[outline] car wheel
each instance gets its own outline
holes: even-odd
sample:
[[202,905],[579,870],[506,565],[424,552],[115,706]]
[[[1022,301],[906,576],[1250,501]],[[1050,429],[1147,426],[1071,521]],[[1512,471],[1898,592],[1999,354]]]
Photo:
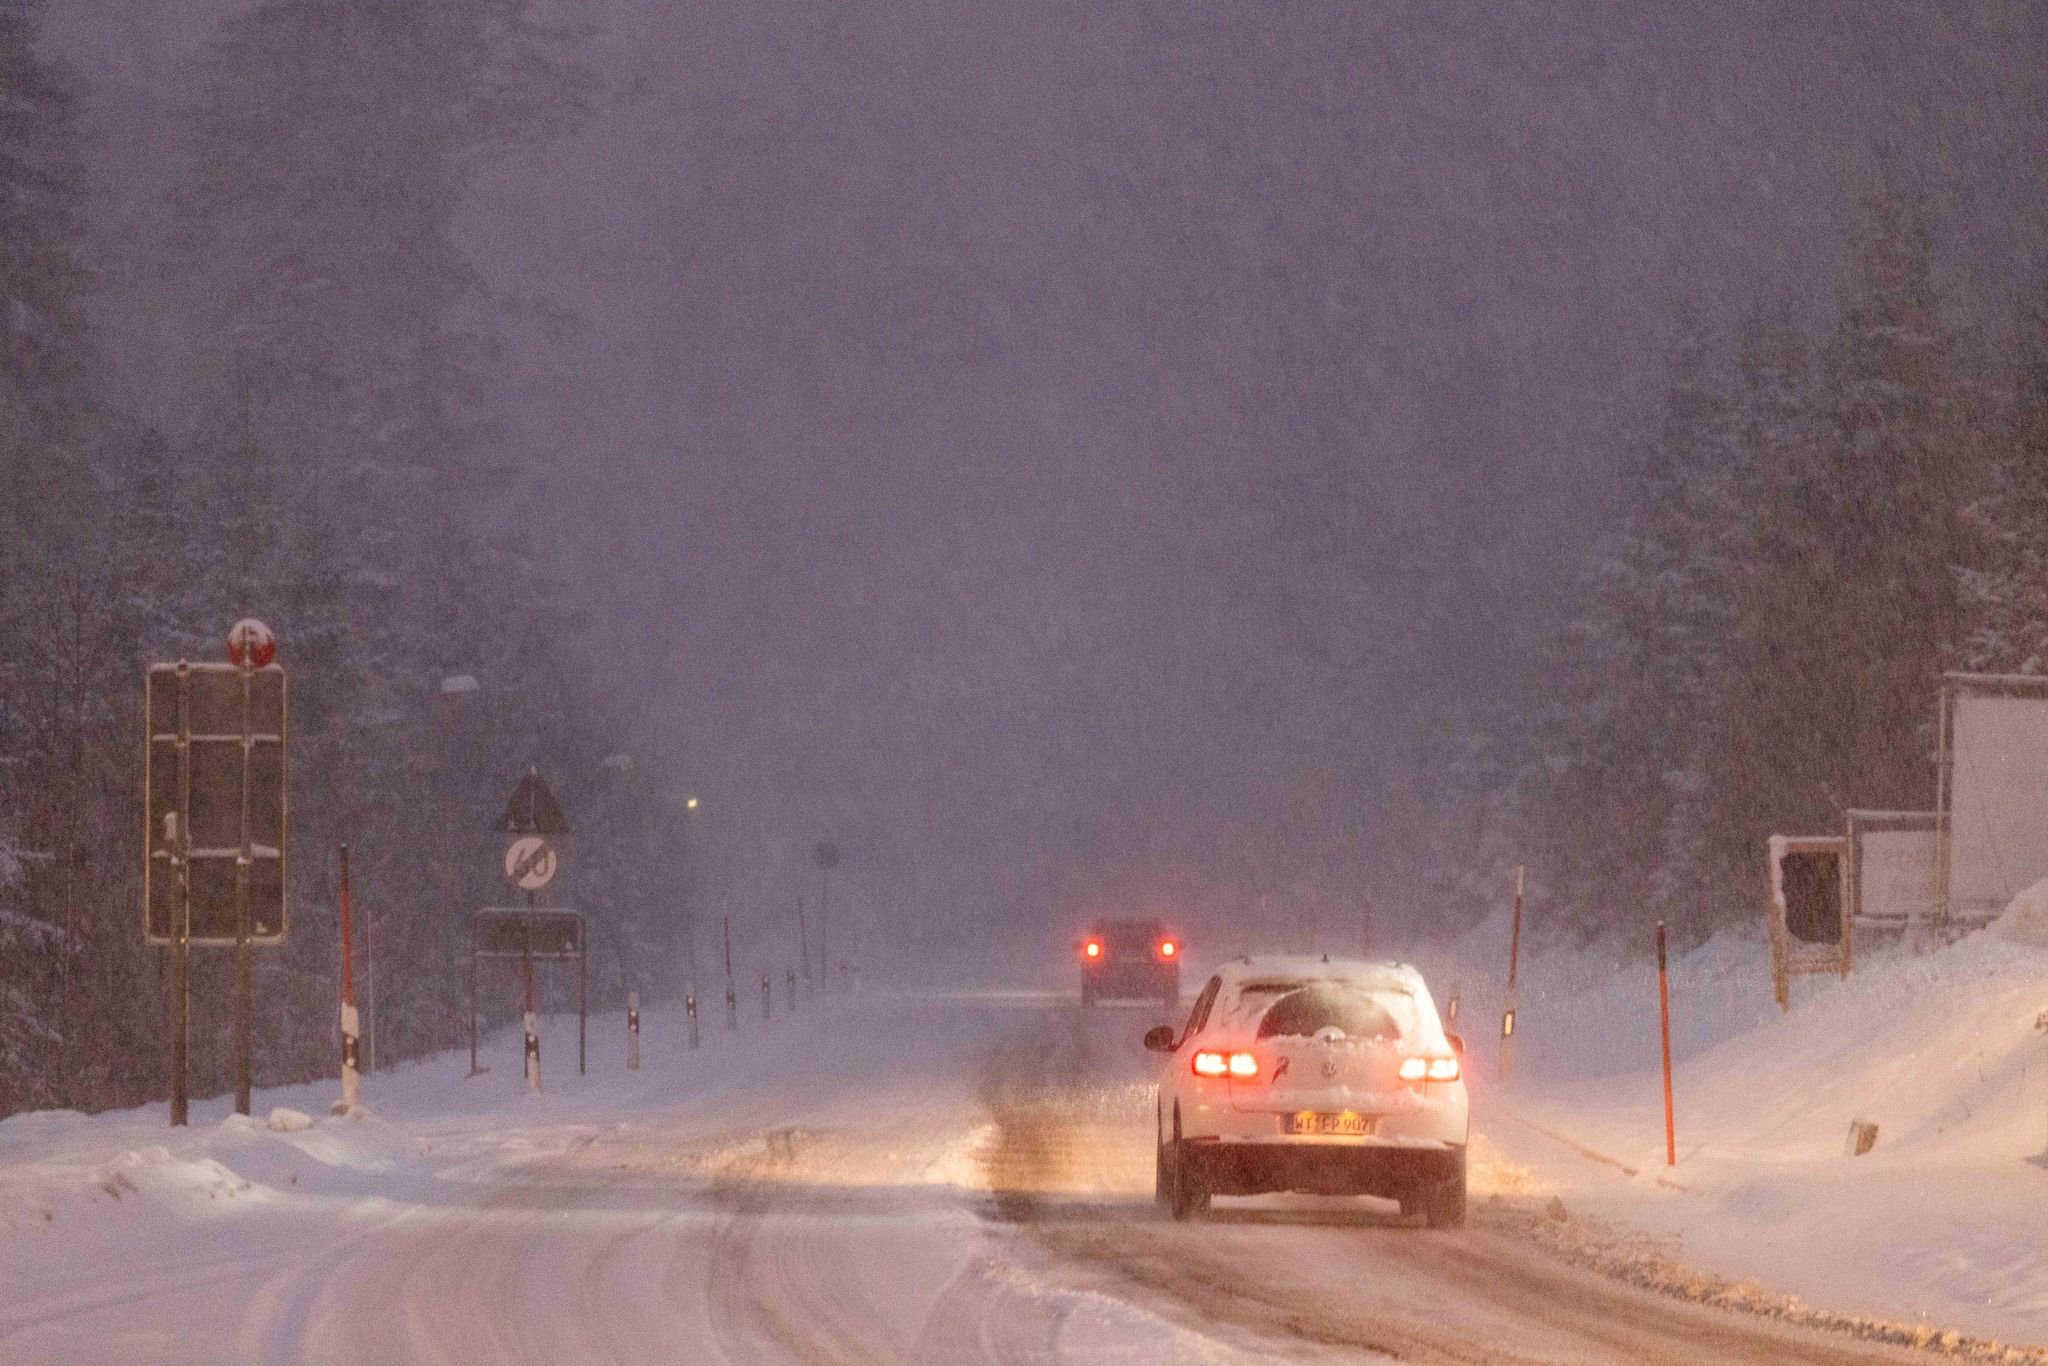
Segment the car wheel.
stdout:
[[1467,1206],[1466,1157],[1464,1148],[1459,1148],[1453,1173],[1441,1180],[1426,1192],[1423,1209],[1426,1223],[1430,1228],[1449,1228],[1462,1226],[1466,1222]]
[[1175,1108],[1173,1129],[1169,1209],[1174,1220],[1182,1221],[1207,1210],[1210,1205],[1210,1195],[1197,1163],[1190,1160],[1189,1145],[1182,1137],[1179,1110]]

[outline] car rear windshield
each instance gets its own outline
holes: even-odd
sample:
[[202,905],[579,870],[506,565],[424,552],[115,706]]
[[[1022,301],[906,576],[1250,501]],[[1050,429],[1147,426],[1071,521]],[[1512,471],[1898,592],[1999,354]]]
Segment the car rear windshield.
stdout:
[[1337,982],[1306,985],[1279,997],[1266,1011],[1257,1029],[1258,1037],[1312,1037],[1332,1027],[1346,1038],[1372,1040],[1397,1040],[1414,1031],[1415,1013],[1414,999],[1406,992],[1367,989]]
[[1158,940],[1166,937],[1160,923],[1148,921],[1122,921],[1107,923],[1100,935],[1114,952],[1149,954]]

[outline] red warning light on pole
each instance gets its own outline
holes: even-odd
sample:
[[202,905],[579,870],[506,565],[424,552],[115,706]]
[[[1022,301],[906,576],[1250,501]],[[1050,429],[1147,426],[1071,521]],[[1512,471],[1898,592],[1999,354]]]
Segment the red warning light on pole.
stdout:
[[1176,942],[1170,938],[1160,941],[1159,950],[1160,956],[1165,959],[1170,959],[1176,956],[1178,949]]
[[1102,946],[1099,941],[1091,939],[1085,943],[1083,952],[1086,957],[1092,960],[1102,957]]
[[235,623],[227,636],[228,662],[240,667],[263,668],[275,661],[277,654],[277,641],[273,632],[261,621],[247,617]]

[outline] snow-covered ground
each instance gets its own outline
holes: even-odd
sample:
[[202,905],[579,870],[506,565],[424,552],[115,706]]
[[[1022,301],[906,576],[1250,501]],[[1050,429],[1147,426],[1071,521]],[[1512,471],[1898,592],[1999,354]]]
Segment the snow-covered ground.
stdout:
[[[1015,1319],[1058,1338],[1060,1362],[1106,1366],[1166,1359],[1227,1366],[1256,1358],[1109,1296],[1047,1287],[989,1252],[971,1204],[987,1189],[975,1155],[988,1139],[975,1096],[978,1063],[1007,1018],[1044,1009],[1040,995],[967,1002],[920,1001],[914,1030],[890,1030],[888,1000],[839,1000],[730,1032],[712,1016],[694,1053],[674,1012],[645,1011],[645,1069],[627,1072],[621,1019],[594,1020],[590,1075],[576,1074],[574,1017],[544,1023],[544,1095],[523,1092],[517,1032],[489,1039],[483,1075],[470,1077],[466,1049],[365,1079],[363,1112],[332,1118],[333,1083],[259,1091],[255,1118],[236,1117],[225,1098],[194,1104],[189,1128],[169,1130],[164,1105],[90,1117],[64,1112],[13,1116],[0,1128],[0,1361],[463,1361],[952,1359],[949,1345],[926,1346],[930,1323],[975,1342]],[[847,1303],[819,1302],[825,1286]]]
[[[1530,1290],[1526,1311],[1476,1287],[1549,1274],[1514,1229],[1534,1209],[1611,1247],[1638,1229],[1669,1259],[1826,1310],[2020,1344],[2048,1345],[2048,1257],[2037,1234],[2048,1205],[2048,946],[2046,893],[1995,929],[1929,954],[1864,953],[1851,980],[1799,980],[1789,1015],[1772,1002],[1762,938],[1730,934],[1671,962],[1679,1162],[1665,1167],[1653,967],[1585,952],[1534,954],[1522,967],[1516,1078],[1495,1079],[1498,984],[1448,958],[1423,964],[1445,997],[1459,987],[1481,1143],[1474,1179],[1479,1225],[1445,1246],[1378,1213],[1351,1224],[1281,1198],[1224,1208],[1206,1229],[1149,1223],[1149,1058],[1135,1048],[1142,1012],[1083,1012],[1036,991],[843,999],[728,1034],[714,1015],[692,1053],[673,1014],[647,1011],[645,1071],[626,1072],[622,1020],[593,1019],[590,1075],[576,1075],[574,1019],[546,1025],[547,1094],[523,1094],[516,1032],[491,1037],[481,1077],[455,1052],[367,1079],[368,1114],[330,1118],[333,1083],[261,1091],[250,1121],[209,1100],[174,1132],[161,1105],[100,1116],[31,1113],[0,1121],[0,1361],[632,1359],[636,1343],[700,1343],[706,1360],[990,1357],[1091,1363],[1262,1360],[1325,1300],[1351,1315],[1311,1342],[1288,1338],[1287,1360],[1366,1360],[1440,1348],[1433,1320],[1379,1329],[1357,1286],[1399,1283],[1415,1305],[1468,1299],[1473,1331],[1557,1333],[1549,1359],[1577,1360],[1573,1324],[1540,1317],[1565,1290]],[[992,1216],[989,1191],[1037,1185],[1053,1215]],[[1210,1297],[1189,1301],[1151,1271],[1198,1255]],[[1845,1155],[1851,1120],[1878,1125],[1870,1153]],[[1240,1252],[1267,1258],[1267,1280],[1233,1281]],[[1732,1336],[1716,1359],[1775,1359]],[[1620,1301],[1603,1314],[1648,1315],[1647,1301]],[[1675,1317],[1645,1342],[1691,1331]]]
[[[1573,1211],[1663,1236],[1678,1261],[1787,1294],[1813,1306],[2039,1346],[2048,1336],[2048,931],[2048,888],[2021,896],[2002,922],[1937,951],[1863,950],[1851,978],[1794,978],[1791,1011],[1782,1013],[1771,996],[1768,948],[1761,934],[1725,934],[1670,963],[1677,1165],[1666,1166],[1655,967],[1648,959],[1575,952],[1535,956],[1520,973],[1515,1077],[1497,1079],[1498,984],[1466,970],[1467,1032],[1473,1044],[1475,1104],[1500,1150]],[[1877,1125],[1876,1145],[1860,1157],[1848,1151],[1854,1121]]]

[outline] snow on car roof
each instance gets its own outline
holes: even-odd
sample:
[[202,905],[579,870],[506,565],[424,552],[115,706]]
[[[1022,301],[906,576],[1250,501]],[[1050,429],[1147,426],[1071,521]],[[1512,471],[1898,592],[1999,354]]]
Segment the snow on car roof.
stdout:
[[[1409,998],[1426,997],[1426,989],[1417,970],[1400,962],[1351,959],[1332,959],[1317,955],[1275,955],[1240,958],[1225,964],[1218,971],[1223,991],[1216,1008],[1216,1023],[1224,1029],[1246,1028],[1272,1004],[1274,990],[1282,991],[1296,984],[1340,982],[1375,990],[1398,993]],[[1434,1019],[1434,1009],[1421,1013]]]
[[1368,985],[1396,986],[1412,990],[1421,983],[1420,973],[1405,963],[1305,955],[1271,955],[1239,958],[1223,965],[1218,971],[1227,987],[1258,979],[1340,980]]

